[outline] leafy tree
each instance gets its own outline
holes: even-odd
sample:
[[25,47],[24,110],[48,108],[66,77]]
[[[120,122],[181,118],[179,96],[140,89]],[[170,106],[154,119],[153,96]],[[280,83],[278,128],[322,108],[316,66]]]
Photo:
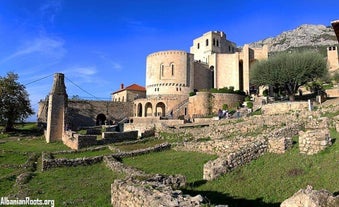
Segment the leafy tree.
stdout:
[[31,109],[29,98],[24,85],[20,84],[18,81],[18,75],[11,72],[9,72],[6,77],[0,77],[0,122],[5,125],[5,131],[11,131],[14,129],[14,125],[16,121],[21,121],[33,114],[34,114],[32,107]]
[[299,53],[282,53],[278,54],[273,57],[266,60],[259,61],[252,66],[250,77],[251,83],[260,86],[268,85],[272,86],[276,88],[283,88],[286,92],[289,97],[290,101],[295,101],[295,94],[298,91],[299,87],[311,81],[324,77],[327,73],[327,65],[326,61],[320,54],[312,52],[301,52]]

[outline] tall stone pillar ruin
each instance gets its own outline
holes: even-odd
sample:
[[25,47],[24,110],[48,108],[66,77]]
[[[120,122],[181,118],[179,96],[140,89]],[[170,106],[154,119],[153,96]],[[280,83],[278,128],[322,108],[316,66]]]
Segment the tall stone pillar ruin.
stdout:
[[52,89],[49,95],[48,105],[47,120],[46,142],[48,143],[59,140],[62,140],[63,135],[65,128],[66,119],[67,101],[68,98],[64,81],[64,74],[60,73],[56,73],[55,75],[54,73],[54,80]]

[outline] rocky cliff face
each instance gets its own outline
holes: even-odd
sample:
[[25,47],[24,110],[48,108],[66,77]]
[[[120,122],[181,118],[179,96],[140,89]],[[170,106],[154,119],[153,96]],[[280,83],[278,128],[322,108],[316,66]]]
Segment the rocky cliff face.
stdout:
[[260,47],[263,45],[269,45],[269,52],[275,52],[287,50],[291,48],[305,47],[330,46],[338,44],[334,31],[331,27],[327,27],[323,25],[316,25],[304,24],[293,30],[288,31],[284,32],[277,36],[258,41],[250,44],[250,47]]

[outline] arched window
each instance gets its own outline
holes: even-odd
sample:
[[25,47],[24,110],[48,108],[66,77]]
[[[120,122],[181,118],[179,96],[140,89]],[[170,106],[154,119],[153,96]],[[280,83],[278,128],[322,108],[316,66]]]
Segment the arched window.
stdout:
[[213,38],[213,46],[217,45],[216,44],[215,38]]
[[174,76],[174,64],[171,64],[171,75]]
[[200,43],[197,44],[197,49],[201,48],[200,47]]
[[219,47],[219,40],[217,38],[216,42],[216,46]]
[[208,46],[209,42],[207,38],[206,41],[206,46]]

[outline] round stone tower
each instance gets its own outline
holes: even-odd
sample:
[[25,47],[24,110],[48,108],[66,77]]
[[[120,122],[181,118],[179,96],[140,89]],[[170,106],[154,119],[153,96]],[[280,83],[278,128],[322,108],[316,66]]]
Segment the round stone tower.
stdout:
[[172,95],[187,95],[193,90],[194,65],[194,59],[193,54],[188,53],[184,51],[174,50],[167,51],[162,51],[150,54],[147,58],[146,67],[146,86],[147,96]]

